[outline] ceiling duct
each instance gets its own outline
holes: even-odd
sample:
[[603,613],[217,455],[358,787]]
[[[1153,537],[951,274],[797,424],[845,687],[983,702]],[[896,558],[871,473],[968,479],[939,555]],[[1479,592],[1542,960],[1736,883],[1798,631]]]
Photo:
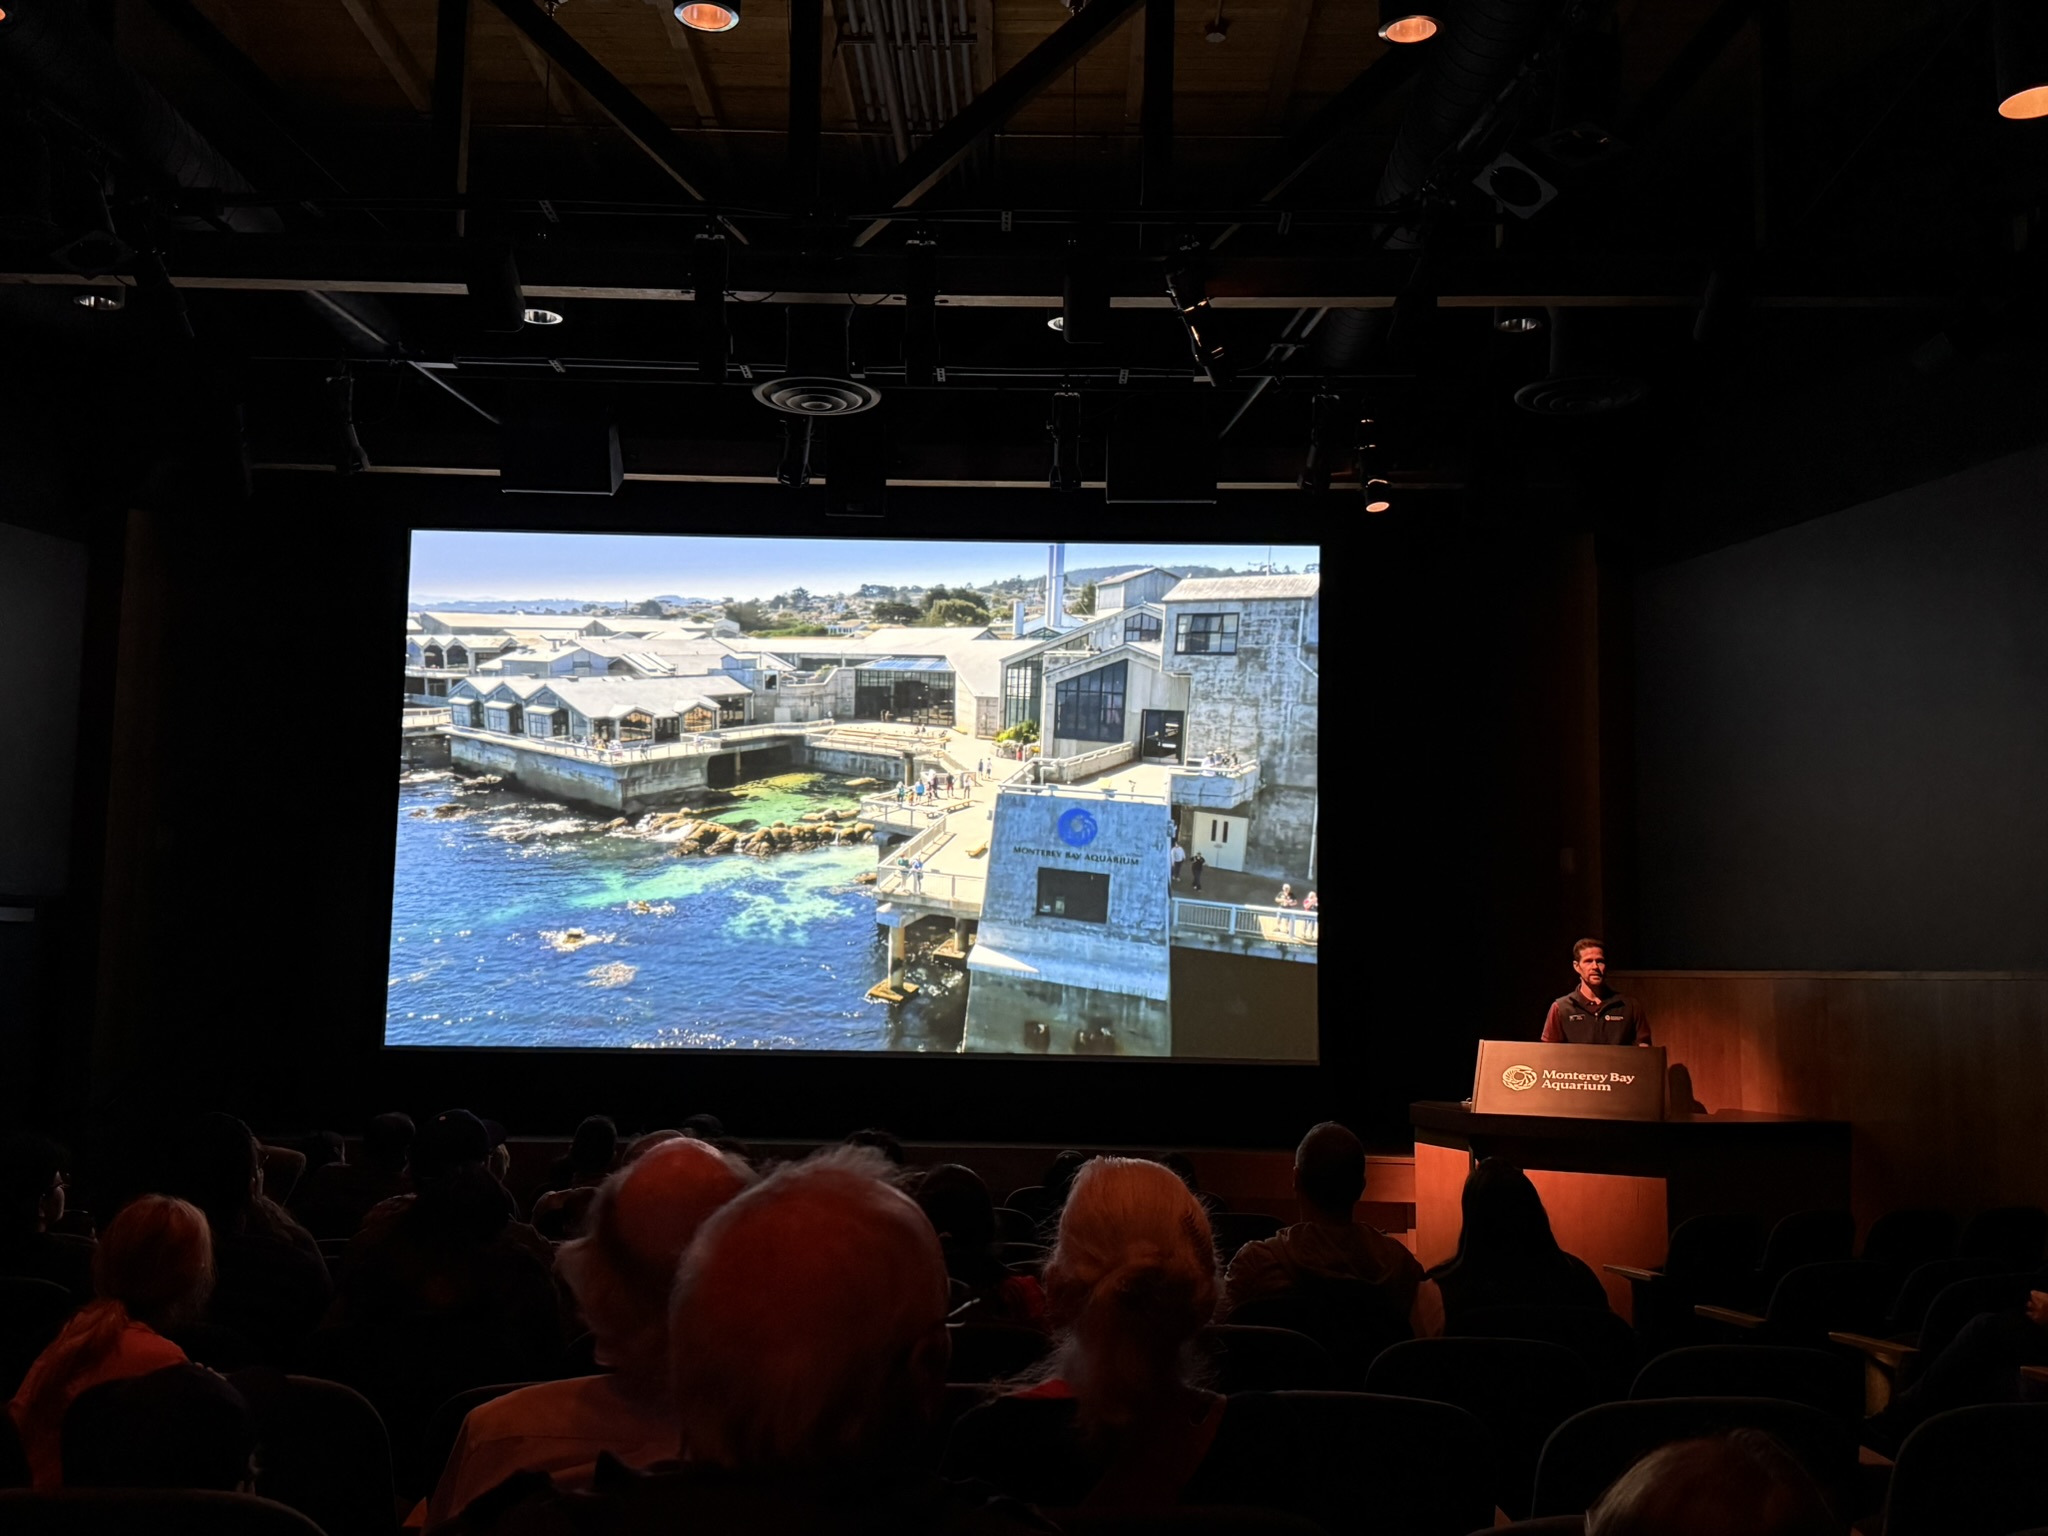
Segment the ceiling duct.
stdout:
[[[1472,126],[1497,98],[1559,7],[1558,0],[1469,0],[1449,11],[1432,43],[1373,199],[1376,207],[1400,205],[1428,186],[1446,158],[1462,148]],[[1320,363],[1336,372],[1358,367],[1389,324],[1386,310],[1332,310],[1319,328]],[[1417,249],[1422,242],[1417,220],[1407,215],[1377,228],[1375,242],[1388,249]]]
[[788,341],[784,376],[756,385],[755,399],[779,412],[809,418],[852,415],[872,409],[880,400],[879,390],[852,378],[849,358],[851,306],[796,304],[787,306]]
[[1552,417],[1580,417],[1609,413],[1635,403],[1648,392],[1649,384],[1640,374],[1606,354],[1594,332],[1597,317],[1588,310],[1549,310],[1550,366],[1546,377],[1521,387],[1514,396],[1517,405],[1533,414]]

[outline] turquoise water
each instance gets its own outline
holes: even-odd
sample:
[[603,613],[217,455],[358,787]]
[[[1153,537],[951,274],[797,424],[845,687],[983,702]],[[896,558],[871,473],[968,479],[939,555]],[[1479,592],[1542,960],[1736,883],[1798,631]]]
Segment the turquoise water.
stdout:
[[[868,843],[773,854],[675,858],[673,844],[641,823],[606,832],[611,817],[544,800],[512,785],[487,786],[444,773],[407,775],[401,780],[386,1030],[391,1045],[923,1051],[958,1047],[966,986],[955,968],[913,966],[926,989],[909,1004],[887,1008],[863,996],[886,972],[886,947],[868,890],[854,878],[876,867],[877,849]],[[805,811],[856,806],[857,795],[835,776],[800,772],[741,786],[705,815],[724,824],[796,822]]]

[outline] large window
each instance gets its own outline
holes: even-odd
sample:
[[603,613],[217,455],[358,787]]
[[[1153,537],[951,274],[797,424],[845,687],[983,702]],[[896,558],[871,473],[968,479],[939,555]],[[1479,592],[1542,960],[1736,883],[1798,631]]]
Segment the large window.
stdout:
[[1140,611],[1127,615],[1124,622],[1123,637],[1125,642],[1147,642],[1159,640],[1162,634],[1162,620],[1156,615]]
[[1109,893],[1109,875],[1043,867],[1038,871],[1037,892],[1037,913],[1043,915],[1101,924],[1106,923]]
[[1037,656],[1005,667],[1003,728],[1007,729],[1028,721],[1036,723],[1041,719],[1042,662]]
[[1231,655],[1237,651],[1239,615],[1230,614],[1183,614],[1178,617],[1175,649],[1178,654]]
[[1124,740],[1124,711],[1128,664],[1121,661],[1056,684],[1054,737],[1067,740],[1118,742]]

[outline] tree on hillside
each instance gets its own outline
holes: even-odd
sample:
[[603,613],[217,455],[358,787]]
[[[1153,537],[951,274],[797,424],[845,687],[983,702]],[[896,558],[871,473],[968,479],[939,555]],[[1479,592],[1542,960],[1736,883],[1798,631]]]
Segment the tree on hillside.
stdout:
[[649,598],[632,605],[629,611],[632,615],[655,618],[661,618],[665,611],[663,606],[657,599]]
[[893,601],[878,601],[873,604],[872,613],[877,622],[885,624],[912,624],[920,618],[920,610],[910,603]]
[[1075,594],[1068,600],[1067,611],[1073,616],[1090,616],[1096,612],[1097,590],[1094,581],[1089,581]]
[[768,627],[770,621],[758,603],[752,600],[727,603],[724,608],[725,616],[738,624],[743,631],[753,632]]
[[983,626],[991,623],[991,616],[988,610],[977,602],[959,597],[948,597],[933,605],[921,621],[924,625],[934,627],[960,627]]

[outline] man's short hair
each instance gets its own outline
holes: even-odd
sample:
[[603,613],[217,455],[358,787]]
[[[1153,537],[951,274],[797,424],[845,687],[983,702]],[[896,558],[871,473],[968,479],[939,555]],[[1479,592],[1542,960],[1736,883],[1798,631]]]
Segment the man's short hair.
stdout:
[[1575,964],[1588,949],[1601,949],[1604,954],[1605,944],[1601,939],[1593,937],[1585,937],[1577,940],[1572,947],[1572,959]]
[[1320,1210],[1348,1213],[1362,1196],[1366,1184],[1365,1150],[1358,1136],[1337,1122],[1325,1121],[1310,1129],[1298,1146],[1295,1158],[1296,1185],[1300,1195]]
[[1713,1536],[1740,1531],[1746,1536],[1838,1536],[1843,1529],[1810,1474],[1771,1436],[1755,1429],[1739,1429],[1726,1434],[1675,1442],[1648,1453],[1603,1494],[1586,1517],[1586,1536]]
[[947,1278],[938,1238],[919,1208],[893,1184],[889,1165],[874,1150],[840,1146],[779,1169],[707,1219],[683,1262],[669,1319],[673,1382],[684,1460],[749,1472],[874,1468],[920,1453],[942,1392],[946,1359]]
[[416,1130],[411,1116],[397,1112],[375,1115],[369,1122],[363,1139],[362,1152],[364,1161],[395,1171],[404,1167]]

